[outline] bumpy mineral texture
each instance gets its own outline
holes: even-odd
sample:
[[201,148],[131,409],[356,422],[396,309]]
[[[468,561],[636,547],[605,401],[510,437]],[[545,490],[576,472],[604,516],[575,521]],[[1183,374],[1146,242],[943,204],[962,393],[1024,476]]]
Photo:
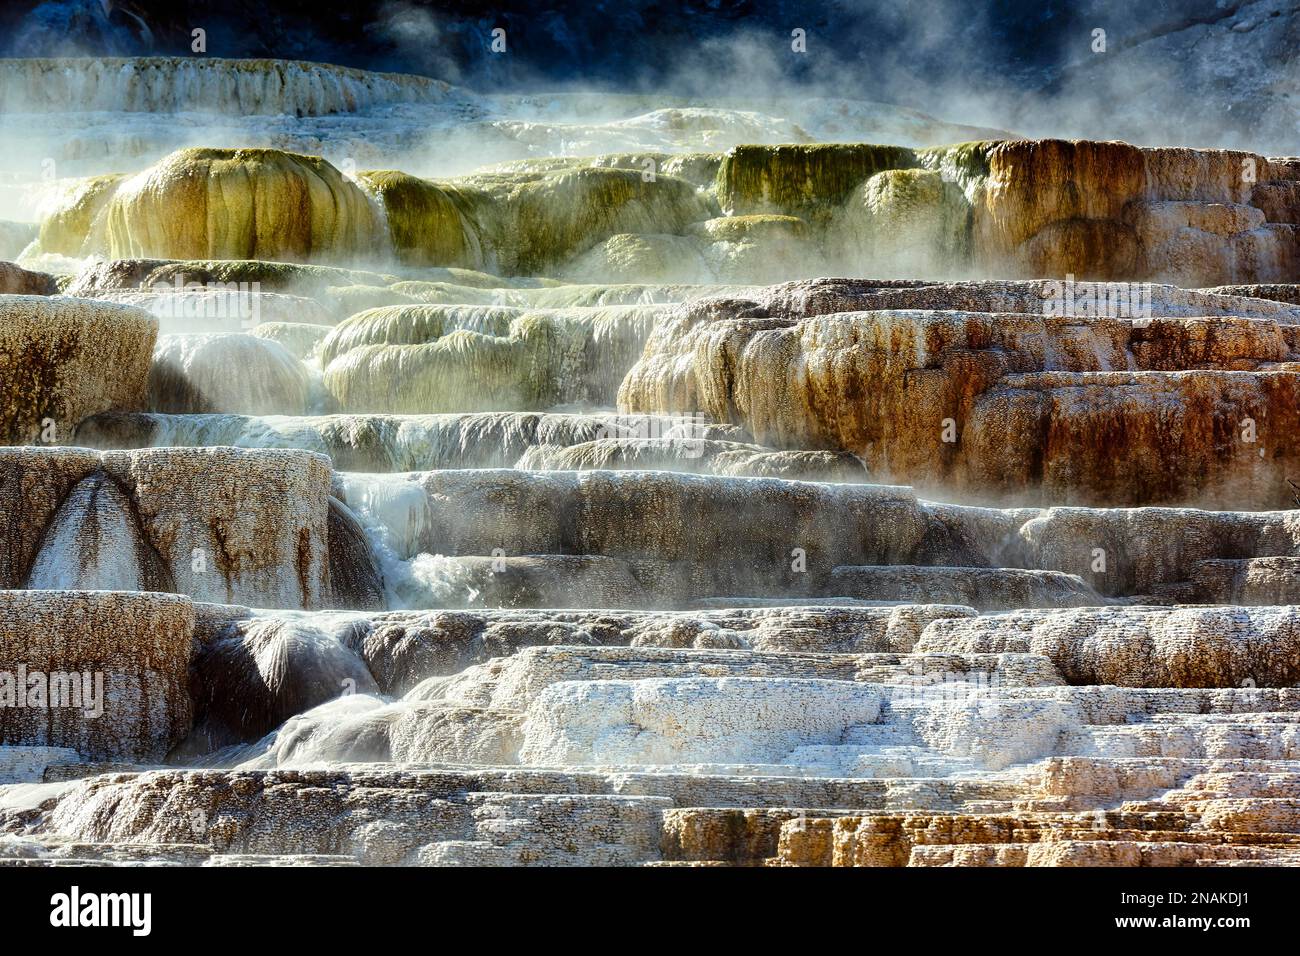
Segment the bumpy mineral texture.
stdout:
[[315,607],[326,603],[329,583],[329,467],[325,458],[301,451],[247,450],[218,447],[99,453],[69,448],[0,449],[0,499],[8,516],[0,549],[0,579],[6,588],[78,587],[174,590],[200,599],[278,607]]
[[9,444],[66,442],[79,422],[91,415],[113,409],[134,410],[145,407],[145,384],[158,327],[155,318],[136,308],[86,300],[30,295],[0,295],[0,443]]
[[0,591],[0,754],[10,747],[59,747],[73,749],[84,759],[160,760],[189,732],[192,712],[188,681],[195,617],[191,601],[176,595],[91,591]]
[[[1218,507],[1275,507],[1291,499],[1287,478],[1300,470],[1295,446],[1297,393],[1295,309],[1270,302],[1155,287],[1143,307],[1077,314],[1078,303],[1055,309],[1052,283],[983,283],[964,286],[896,286],[819,279],[772,289],[752,299],[705,299],[681,307],[659,326],[619,390],[620,405],[630,413],[702,412],[713,420],[738,424],[765,445],[847,451],[860,456],[873,476],[970,497],[1029,503],[1092,504],[1203,503]],[[1120,287],[1087,285],[1101,290],[1094,306]]]

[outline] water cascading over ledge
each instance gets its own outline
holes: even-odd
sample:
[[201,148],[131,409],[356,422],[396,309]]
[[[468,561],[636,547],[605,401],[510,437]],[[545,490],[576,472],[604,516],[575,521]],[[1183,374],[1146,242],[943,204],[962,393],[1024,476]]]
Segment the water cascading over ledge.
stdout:
[[34,138],[63,179],[0,186],[25,221],[0,225],[0,250],[22,262],[0,270],[9,424],[0,464],[0,703],[19,666],[93,695],[50,716],[0,710],[0,859],[455,864],[987,865],[1300,862],[1295,771],[1300,735],[1300,510],[1295,510],[1300,162],[1244,150],[1177,149],[963,131],[878,104],[799,99],[776,114],[636,96],[482,97],[432,81],[290,62],[87,60],[0,62],[4,133],[51,113]]

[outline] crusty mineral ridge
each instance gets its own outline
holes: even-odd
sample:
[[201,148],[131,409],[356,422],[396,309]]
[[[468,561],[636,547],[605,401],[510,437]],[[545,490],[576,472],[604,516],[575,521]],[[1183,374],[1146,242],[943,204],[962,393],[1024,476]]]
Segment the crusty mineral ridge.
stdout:
[[164,586],[203,600],[292,608],[317,607],[329,602],[329,468],[327,459],[307,452],[221,448],[153,449],[102,453],[72,448],[25,448],[0,451],[0,499],[8,516],[0,549],[0,582],[6,587],[127,587],[135,589]]
[[1209,293],[1227,295],[1269,299],[1293,305],[1300,305],[1300,283],[1283,283],[1277,284],[1222,286],[1201,290]]
[[1188,502],[1216,507],[1276,507],[1291,500],[1286,479],[1300,470],[1295,414],[1300,395],[1295,308],[1280,303],[1162,288],[1151,291],[1150,314],[1054,314],[1048,283],[975,283],[952,286],[817,280],[775,287],[755,299],[703,299],[680,307],[655,331],[619,389],[619,406],[630,413],[702,413],[711,420],[742,425],[759,443],[787,448],[844,450],[862,457],[871,475],[975,498],[1032,503],[1132,505]]
[[[1072,317],[1082,320],[1105,317],[1132,318],[1187,318],[1220,316],[1272,319],[1288,325],[1300,322],[1300,311],[1285,301],[1222,293],[1207,289],[1185,289],[1170,285],[1121,282],[1064,282],[1064,276],[1040,280],[987,280],[945,281],[929,279],[823,278],[735,290],[705,290],[706,294],[677,300],[691,305],[682,313],[692,324],[720,317],[793,318],[848,312],[903,310],[944,310],[986,313],[1021,313],[1037,317]],[[98,276],[108,266],[102,265],[88,274]],[[1139,313],[1149,307],[1149,316]]]
[[[84,759],[161,760],[189,731],[192,713],[188,686],[195,612],[189,599],[176,595],[90,591],[0,591],[0,744],[7,746],[47,746],[72,748]],[[35,688],[46,688],[38,701]]]
[[88,416],[112,409],[133,410],[145,407],[145,384],[157,330],[157,320],[140,309],[85,300],[29,295],[0,295],[0,443],[11,444],[66,441],[78,423]]
[[1139,687],[1291,686],[1300,681],[1300,614],[1294,606],[1277,607],[1206,607],[1086,609],[1041,612],[1029,610],[967,620],[934,622],[922,634],[915,647],[918,652],[985,653],[1033,653],[1049,657],[1066,680],[1075,684],[1112,684]]

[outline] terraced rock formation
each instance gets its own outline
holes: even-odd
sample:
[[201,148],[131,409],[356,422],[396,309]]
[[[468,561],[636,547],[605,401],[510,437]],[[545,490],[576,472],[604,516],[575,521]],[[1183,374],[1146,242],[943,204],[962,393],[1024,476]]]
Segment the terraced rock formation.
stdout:
[[1141,148],[1118,143],[992,140],[922,149],[850,144],[739,146],[687,166],[657,155],[510,164],[456,179],[432,181],[393,171],[362,172],[348,179],[327,161],[277,150],[181,149],[134,177],[100,176],[69,184],[42,226],[37,252],[180,258],[256,258],[329,263],[396,258],[408,265],[483,269],[501,276],[553,274],[604,281],[753,282],[776,271],[809,276],[833,274],[1037,276],[1075,274],[1084,279],[1154,280],[1190,285],[1285,283],[1300,267],[1297,167],[1288,160],[1235,151]]
[[[1297,314],[1289,304],[1224,298],[1162,286],[1148,287],[1138,312],[1115,300],[1131,291],[1126,284],[1094,284],[1066,313],[1063,282],[877,286],[862,281],[818,280],[776,287],[753,297],[701,300],[680,309],[659,327],[619,391],[620,406],[631,412],[671,413],[700,408],[713,419],[742,425],[760,441],[781,447],[826,448],[857,453],[876,477],[930,487],[945,487],[977,499],[1132,505],[1200,500],[1220,507],[1277,505],[1289,500],[1290,449],[1293,327]],[[1117,459],[1103,452],[1122,441],[1129,453]]]
[[[160,158],[153,144],[92,179],[60,184],[0,294],[0,863],[824,866],[1236,865],[1300,863],[1300,251],[1300,162],[1248,153],[1057,141],[861,143],[742,141],[691,113],[650,150],[632,123],[602,156],[537,155],[456,175],[364,169],[225,137]],[[305,65],[193,66],[108,63],[135,112],[237,109],[339,121],[293,128],[333,148],[384,111],[458,102],[441,84]],[[47,65],[0,68],[0,96],[35,96]],[[143,78],[186,76],[165,96]]]

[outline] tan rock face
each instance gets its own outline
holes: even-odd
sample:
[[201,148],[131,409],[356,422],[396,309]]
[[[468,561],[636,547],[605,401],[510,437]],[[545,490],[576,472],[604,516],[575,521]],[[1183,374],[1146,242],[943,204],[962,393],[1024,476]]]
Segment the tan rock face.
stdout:
[[724,158],[716,181],[720,204],[729,215],[761,212],[805,217],[815,223],[836,222],[825,238],[827,253],[855,274],[959,276],[965,274],[1036,277],[1073,275],[1090,279],[1147,279],[1193,285],[1226,282],[1286,282],[1300,263],[1300,235],[1295,228],[1297,196],[1293,168],[1244,151],[1136,147],[1120,142],[1021,140],[980,142],[915,151],[893,147],[845,144],[733,148]]
[[[276,607],[315,607],[325,604],[329,593],[328,548],[329,470],[327,460],[307,452],[238,450],[230,448],[150,450],[101,454],[74,449],[27,449],[0,451],[0,497],[11,517],[1,555],[5,586],[84,587],[128,586],[137,590],[161,585],[201,599]],[[136,568],[137,579],[128,583],[121,579],[127,568]]]
[[82,591],[0,591],[0,744],[7,746],[47,746],[72,748],[84,759],[160,760],[189,732],[192,710],[188,685],[195,614],[189,599],[175,595]]
[[1122,143],[1046,140],[1001,143],[986,151],[987,178],[973,187],[973,252],[989,266],[1027,275],[1074,275],[1100,279],[1150,278],[1195,286],[1200,275],[1251,275],[1256,282],[1285,281],[1297,269],[1297,234],[1290,224],[1290,188],[1274,184],[1275,169],[1265,157],[1235,151],[1132,147]]
[[146,380],[158,322],[140,309],[84,300],[42,296],[0,295],[0,441],[6,444],[65,442],[81,419],[109,409],[136,410],[144,407]]

